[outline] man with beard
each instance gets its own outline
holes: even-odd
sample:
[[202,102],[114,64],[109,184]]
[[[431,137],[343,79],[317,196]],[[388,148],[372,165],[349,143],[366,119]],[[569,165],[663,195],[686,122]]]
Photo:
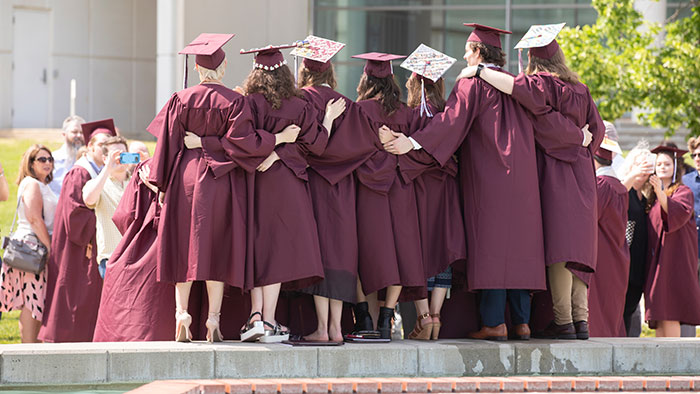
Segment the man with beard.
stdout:
[[82,118],[72,114],[63,121],[62,130],[62,134],[64,138],[64,144],[58,149],[53,152],[54,164],[53,180],[49,185],[52,191],[58,196],[60,193],[65,174],[72,168],[76,160],[79,149],[85,145],[81,125],[86,121]]

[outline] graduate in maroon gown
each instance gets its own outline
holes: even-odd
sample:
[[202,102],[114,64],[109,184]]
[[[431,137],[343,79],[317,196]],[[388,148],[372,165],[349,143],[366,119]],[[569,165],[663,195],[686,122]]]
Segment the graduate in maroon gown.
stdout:
[[[157,277],[159,281],[176,284],[176,341],[190,341],[191,335],[189,328],[192,319],[187,309],[192,281],[206,281],[209,313],[206,323],[208,341],[222,341],[219,325],[221,303],[225,284],[242,289],[247,285],[246,281],[248,204],[246,171],[252,171],[272,150],[279,140],[267,132],[253,128],[253,114],[243,97],[238,93],[223,86],[221,82],[226,66],[225,54],[221,48],[233,35],[227,34],[201,34],[180,53],[196,55],[196,66],[202,83],[175,93],[148,127],[148,131],[159,139],[152,161],[149,181],[164,193],[163,204],[158,230],[157,257]],[[234,136],[229,142],[232,155],[225,155],[220,143],[193,149],[185,149],[186,130],[200,137],[209,136],[217,142],[226,135]]]
[[78,160],[65,176],[55,215],[51,249],[47,269],[47,285],[44,315],[38,338],[45,342],[92,342],[99,306],[102,287],[102,279],[99,274],[96,258],[96,218],[93,210],[86,206],[82,197],[82,189],[85,183],[98,175],[104,163],[102,144],[108,137],[116,135],[113,119],[82,124],[84,140],[88,142],[86,154]]
[[[406,336],[410,339],[438,339],[442,324],[440,314],[448,290],[452,285],[452,264],[456,262],[466,263],[466,249],[463,218],[460,205],[457,178],[457,162],[451,158],[444,167],[440,167],[425,150],[414,150],[405,155],[399,156],[399,165],[401,176],[414,183],[419,217],[421,243],[425,276],[428,280],[428,289],[431,293],[430,300],[423,298],[415,301],[415,308],[418,316],[414,330]],[[437,114],[443,111],[445,106],[444,91],[444,81],[441,76],[435,81],[425,76],[413,73],[406,83],[408,106],[414,109],[414,129],[421,129]],[[478,316],[462,316],[466,319],[478,320]],[[463,271],[467,271],[465,267],[458,267]]]
[[648,215],[649,259],[646,285],[644,290],[646,315],[650,328],[656,329],[656,337],[680,337],[680,324],[700,325],[700,284],[698,284],[698,271],[697,258],[698,254],[697,233],[694,214],[694,197],[690,188],[682,184],[683,167],[682,155],[688,151],[677,148],[674,143],[666,143],[653,149],[651,153],[656,153],[655,174],[648,179],[651,189],[647,202]]
[[[357,211],[359,246],[359,274],[361,286],[358,290],[358,303],[355,310],[358,331],[373,330],[371,318],[365,313],[367,298],[376,292],[386,289],[385,300],[379,310],[376,328],[383,340],[390,340],[395,306],[403,288],[419,290],[426,285],[423,265],[418,214],[413,183],[398,176],[398,158],[380,149],[355,172],[358,178],[357,193]],[[363,74],[357,88],[358,96],[357,105],[361,107],[370,119],[371,127],[376,133],[383,124],[398,132],[411,134],[412,110],[400,100],[401,92],[392,71],[391,61],[404,56],[372,52],[352,57],[366,60]]]
[[[544,234],[545,257],[554,311],[554,319],[544,331],[537,333],[537,337],[567,339],[584,339],[588,337],[588,327],[587,287],[576,272],[594,272],[597,254],[597,229],[596,192],[593,155],[603,139],[604,125],[588,89],[566,65],[564,56],[555,39],[556,35],[564,24],[560,24],[556,30],[538,31],[533,26],[521,41],[529,44],[517,45],[530,49],[528,53],[529,63],[525,73],[515,77],[485,69],[480,78],[502,91],[511,95],[533,115],[538,146],[537,156]],[[542,116],[553,111],[560,114],[579,128],[590,128],[592,141],[588,141],[578,133],[562,133],[560,125],[547,123]],[[476,75],[476,70],[472,67],[467,76]],[[568,142],[568,136],[572,136],[574,140]],[[531,40],[532,36],[543,40]]]
[[[530,290],[540,290],[546,287],[539,192],[532,187],[537,184],[534,132],[526,112],[510,97],[501,93],[478,78],[465,78],[457,82],[442,113],[435,115],[428,125],[408,138],[402,136],[384,146],[391,153],[404,154],[413,149],[424,149],[442,166],[446,165],[454,153],[458,151],[459,174],[462,192],[467,250],[467,278],[469,290],[480,291],[481,330],[471,334],[472,338],[504,340],[508,335],[505,320],[506,301],[510,300],[514,336],[524,339],[529,337]],[[509,32],[481,25],[468,24],[476,28],[466,41],[464,58],[470,66],[480,65],[480,70],[490,68],[500,71],[505,62],[505,54],[501,51],[500,34]]]
[[[303,99],[303,95],[294,85],[294,78],[280,50],[291,46],[269,46],[240,53],[255,53],[254,69],[249,74],[245,82],[246,101],[250,106],[255,127],[278,133],[290,126],[297,125],[300,129],[299,136],[295,143],[278,146],[258,167],[253,179],[254,220],[249,230],[253,236],[253,260],[247,271],[253,275],[247,287],[251,289],[251,312],[248,324],[242,331],[242,340],[258,339],[263,342],[274,342],[288,339],[289,330],[278,323],[275,315],[279,293],[284,283],[284,289],[295,290],[309,286],[322,279],[324,275],[316,223],[309,190],[306,157],[310,154],[321,155],[326,147],[332,123],[345,109],[345,101],[338,99],[328,103],[323,122],[319,122],[318,113],[314,105]],[[260,320],[264,329],[264,336],[260,337],[259,332]]]
[[342,342],[341,321],[344,302],[355,303],[357,295],[358,247],[356,212],[356,186],[353,171],[381,147],[377,134],[372,130],[368,119],[352,101],[334,90],[336,85],[334,68],[329,59],[343,47],[331,41],[315,37],[308,37],[312,49],[334,46],[336,50],[331,52],[319,50],[302,52],[303,60],[299,70],[298,83],[306,100],[314,105],[318,112],[318,121],[323,123],[327,102],[340,99],[346,104],[346,111],[333,122],[333,129],[326,148],[321,156],[308,155],[308,182],[317,226],[324,273],[324,279],[310,287],[300,290],[313,295],[317,318],[317,329],[304,339],[308,341],[325,341]]
[[145,181],[150,173],[150,158],[137,167],[112,218],[123,237],[108,262],[109,275],[105,277],[102,291],[101,302],[93,340],[99,342],[144,341],[160,341],[171,340],[176,325],[172,319],[172,311],[175,307],[173,285],[169,283],[156,282],[156,254],[157,228],[161,208],[157,200],[157,189]]
[[623,154],[618,144],[607,134],[594,157],[597,178],[598,220],[598,252],[596,270],[595,274],[586,274],[591,277],[587,282],[589,289],[589,328],[590,336],[599,337],[624,337],[626,333],[623,316],[629,271],[630,258],[629,248],[626,241],[627,214],[629,199],[627,188],[621,183],[612,167],[613,153]]

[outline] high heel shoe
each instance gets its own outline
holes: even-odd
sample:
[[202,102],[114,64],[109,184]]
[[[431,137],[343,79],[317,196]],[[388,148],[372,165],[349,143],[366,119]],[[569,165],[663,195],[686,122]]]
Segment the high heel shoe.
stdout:
[[432,334],[430,339],[433,340],[437,340],[439,336],[439,332],[441,327],[440,314],[438,313],[434,313],[436,314],[430,314],[430,318],[437,319],[436,323],[434,320],[433,325]]
[[211,343],[216,342],[222,342],[223,338],[220,329],[220,313],[209,312],[207,320],[205,324],[207,328],[207,333],[206,338],[207,342]]
[[175,341],[180,342],[190,342],[192,339],[192,335],[189,328],[192,322],[192,318],[190,314],[185,310],[176,310],[176,334]]
[[[425,340],[431,340],[431,335],[434,329],[434,324],[429,313],[425,313],[421,315],[419,315],[413,330],[408,336],[408,339]],[[423,323],[424,320],[428,320],[428,323]]]

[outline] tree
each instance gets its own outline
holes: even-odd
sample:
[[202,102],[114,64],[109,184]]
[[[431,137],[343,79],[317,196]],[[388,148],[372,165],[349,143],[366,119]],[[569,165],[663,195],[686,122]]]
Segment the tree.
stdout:
[[640,115],[640,119],[647,124],[657,127],[668,128],[667,135],[673,134],[678,129],[685,126],[689,129],[691,135],[700,135],[700,2],[696,1],[690,3],[692,10],[691,15],[666,24],[664,44],[653,57],[647,78],[649,82],[649,91],[642,102],[642,106],[646,112]]

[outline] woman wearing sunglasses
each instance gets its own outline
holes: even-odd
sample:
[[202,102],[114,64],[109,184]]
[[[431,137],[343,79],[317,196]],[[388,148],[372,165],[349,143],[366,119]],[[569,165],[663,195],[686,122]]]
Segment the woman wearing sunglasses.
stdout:
[[[54,215],[58,198],[48,186],[52,179],[53,167],[54,160],[49,149],[42,145],[34,144],[23,155],[17,180],[18,186],[18,220],[17,228],[11,236],[15,239],[26,239],[27,235],[32,235],[50,251]],[[21,310],[19,322],[22,343],[36,342],[43,314],[46,285],[46,270],[36,274],[18,270],[3,264],[0,274],[0,281],[2,285],[0,295],[0,312],[7,312],[14,310]]]

